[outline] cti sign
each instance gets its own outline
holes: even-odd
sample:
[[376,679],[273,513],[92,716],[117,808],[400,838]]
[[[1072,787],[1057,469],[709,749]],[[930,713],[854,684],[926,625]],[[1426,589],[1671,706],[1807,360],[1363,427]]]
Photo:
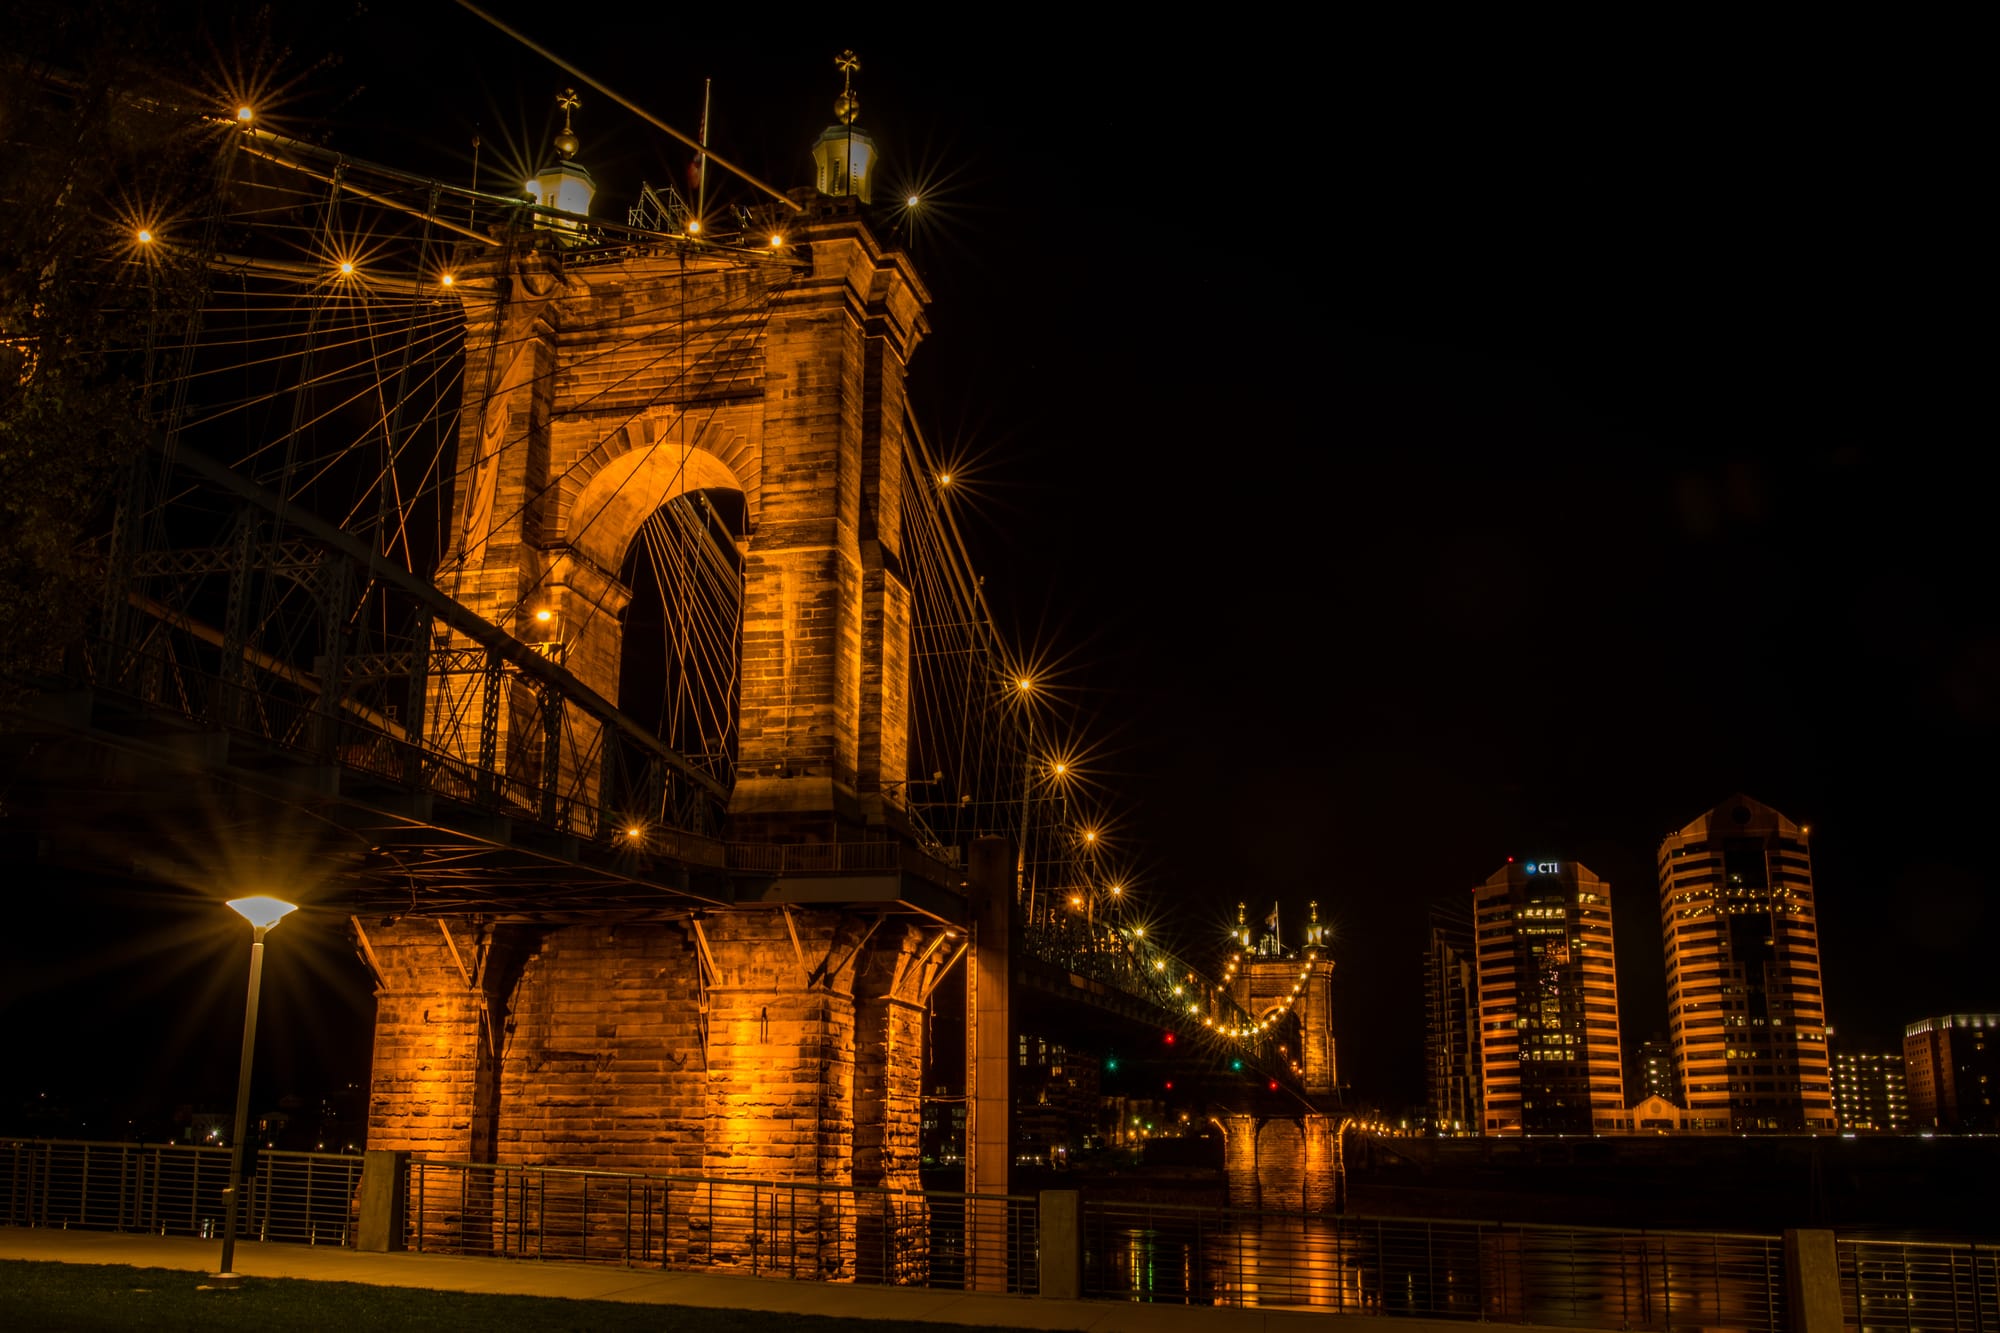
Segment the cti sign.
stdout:
[[1529,862],[1523,863],[1526,873],[1556,874],[1560,873],[1560,862],[1553,861]]

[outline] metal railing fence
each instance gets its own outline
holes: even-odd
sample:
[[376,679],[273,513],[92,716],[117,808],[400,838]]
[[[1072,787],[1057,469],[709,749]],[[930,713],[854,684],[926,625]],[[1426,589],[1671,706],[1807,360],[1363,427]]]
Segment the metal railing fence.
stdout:
[[2000,1246],[1989,1244],[1850,1239],[1836,1239],[1844,1326],[1866,1333],[1870,1330],[1966,1330],[1972,1333],[2000,1332]]
[[[228,1148],[185,1145],[151,1145],[58,1140],[0,1142],[0,1223],[17,1226],[95,1229],[220,1238],[230,1155]],[[342,1246],[350,1244],[362,1157],[350,1155],[267,1150],[260,1153],[244,1193],[239,1235],[250,1239]]]
[[951,1193],[412,1159],[407,1182],[406,1244],[417,1251],[730,1271],[751,1275],[1033,1294],[1037,1289],[1037,1201],[1027,1196],[969,1196]]
[[[1783,1238],[1773,1235],[1622,1230],[1466,1221],[1306,1215],[1085,1199],[1082,1209],[1085,1296],[1171,1303],[1309,1308],[1338,1312],[1635,1330],[1697,1327],[1779,1333],[1789,1327]],[[405,1243],[419,1251],[729,1271],[754,1275],[1028,1294],[1039,1291],[1040,1243],[1036,1199],[1028,1198],[413,1159],[406,1166]],[[228,1148],[63,1140],[0,1140],[0,1225],[95,1229],[220,1238]],[[2000,1244],[1838,1238],[1836,1244],[1845,1325],[1850,1329],[2000,1333]],[[353,1155],[265,1150],[243,1195],[243,1238],[340,1247],[353,1244],[363,1158]]]
[[1317,1308],[1336,1312],[1618,1329],[1722,1328],[1778,1333],[1788,1328],[1783,1244],[1780,1236],[1605,1230],[1465,1221],[1298,1215],[1085,1200],[1085,1289],[1088,1296],[1177,1303]]

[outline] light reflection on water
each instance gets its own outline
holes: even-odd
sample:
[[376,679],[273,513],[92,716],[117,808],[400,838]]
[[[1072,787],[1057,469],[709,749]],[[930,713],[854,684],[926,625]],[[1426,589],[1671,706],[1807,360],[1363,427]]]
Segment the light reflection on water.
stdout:
[[1688,1325],[1757,1330],[1782,1328],[1786,1320],[1778,1247],[1752,1238],[1651,1235],[1483,1227],[1467,1224],[1329,1217],[1230,1214],[1205,1210],[1146,1210],[1105,1205],[1090,1233],[1088,1284],[1095,1295],[1180,1303],[1313,1308],[1352,1313],[1393,1314],[1635,1329]]

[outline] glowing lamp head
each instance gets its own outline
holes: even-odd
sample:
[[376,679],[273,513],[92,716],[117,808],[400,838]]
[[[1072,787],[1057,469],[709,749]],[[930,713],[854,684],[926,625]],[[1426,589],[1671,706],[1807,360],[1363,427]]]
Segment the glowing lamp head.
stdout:
[[454,276],[450,273],[444,273],[441,277],[441,282],[443,286],[450,287],[454,285]]
[[774,249],[782,248],[784,241],[782,234],[772,234],[769,239],[770,247]]
[[952,475],[949,473],[942,473],[938,475],[938,484],[942,487],[950,487],[952,483]]
[[343,276],[351,276],[354,272],[354,264],[350,261],[342,261],[339,266],[339,270]]
[[913,208],[917,207],[920,202],[920,196],[913,193],[906,197],[906,206]]
[[137,231],[136,238],[140,244],[151,244],[154,239],[153,233],[148,229],[141,229]]
[[699,219],[690,219],[687,224],[686,231],[688,235],[692,236],[699,235],[702,229]]
[[1029,678],[1024,676],[1017,678],[1015,683],[1018,691],[1022,693],[1027,693],[1032,691],[1033,687],[1033,681]]
[[236,112],[236,118],[239,123],[248,124],[254,119],[253,109],[246,104],[238,108]]
[[1123,887],[1121,884],[1113,884],[1108,888],[1111,895],[1115,897],[1122,897]]
[[227,905],[260,931],[266,931],[274,926],[285,916],[296,910],[296,905],[272,897],[256,896],[227,901]]
[[553,619],[553,612],[545,607],[536,611],[534,617],[538,623],[547,624]]
[[639,826],[628,826],[625,832],[625,836],[629,839],[637,840],[641,837],[642,831]]

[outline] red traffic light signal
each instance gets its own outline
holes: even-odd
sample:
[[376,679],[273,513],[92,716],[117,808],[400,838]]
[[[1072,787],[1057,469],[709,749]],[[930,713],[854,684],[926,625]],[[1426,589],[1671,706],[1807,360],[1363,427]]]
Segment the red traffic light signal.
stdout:
[[1274,1092],[1278,1090],[1279,1084],[1277,1080],[1273,1079],[1268,1083],[1269,1090]]
[[1163,1034],[1163,1043],[1170,1046],[1176,1044],[1176,1035],[1170,1031]]

